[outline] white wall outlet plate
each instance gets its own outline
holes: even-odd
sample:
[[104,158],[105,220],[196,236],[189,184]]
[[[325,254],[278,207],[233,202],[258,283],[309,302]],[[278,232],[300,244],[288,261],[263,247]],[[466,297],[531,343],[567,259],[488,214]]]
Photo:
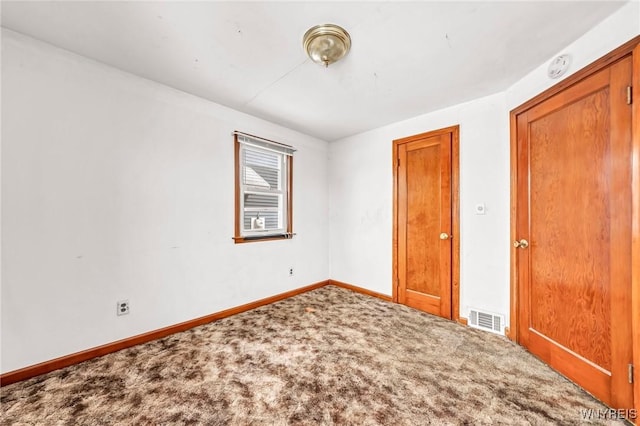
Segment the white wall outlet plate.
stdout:
[[118,316],[125,315],[129,314],[130,309],[129,302],[128,300],[122,300],[117,302],[117,314]]

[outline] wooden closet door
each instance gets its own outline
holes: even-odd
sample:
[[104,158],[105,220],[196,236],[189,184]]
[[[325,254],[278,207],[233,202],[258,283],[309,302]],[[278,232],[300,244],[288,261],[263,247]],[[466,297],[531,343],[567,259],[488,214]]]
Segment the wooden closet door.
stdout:
[[632,73],[631,59],[627,57],[586,78],[516,116],[517,148],[516,253],[516,273],[518,285],[518,341],[533,353],[607,404],[617,408],[633,408],[633,388],[629,381],[629,366],[632,362],[631,307],[631,237],[632,233],[631,162],[631,105],[627,104],[627,87],[631,85]]
[[398,219],[398,302],[446,318],[452,319],[452,177],[452,133],[440,133],[432,136],[428,134],[397,146],[397,157],[399,161],[397,165],[398,197],[397,205]]

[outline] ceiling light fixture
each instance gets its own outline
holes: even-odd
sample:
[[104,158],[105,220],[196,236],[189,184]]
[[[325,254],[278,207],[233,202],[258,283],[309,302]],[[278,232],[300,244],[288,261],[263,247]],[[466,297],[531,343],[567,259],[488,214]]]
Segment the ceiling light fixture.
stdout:
[[349,52],[351,45],[351,39],[347,31],[339,26],[332,24],[325,24],[312,27],[305,34],[303,38],[303,46],[308,56],[316,63],[323,64],[327,67],[331,64],[339,60]]

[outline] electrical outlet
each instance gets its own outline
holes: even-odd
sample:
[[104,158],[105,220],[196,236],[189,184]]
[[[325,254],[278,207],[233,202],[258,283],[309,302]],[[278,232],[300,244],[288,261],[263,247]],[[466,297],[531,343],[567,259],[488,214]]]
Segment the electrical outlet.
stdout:
[[295,269],[291,268],[289,270],[289,275],[290,277],[294,275],[294,270]]
[[117,315],[120,316],[129,314],[130,310],[130,306],[128,300],[117,301]]

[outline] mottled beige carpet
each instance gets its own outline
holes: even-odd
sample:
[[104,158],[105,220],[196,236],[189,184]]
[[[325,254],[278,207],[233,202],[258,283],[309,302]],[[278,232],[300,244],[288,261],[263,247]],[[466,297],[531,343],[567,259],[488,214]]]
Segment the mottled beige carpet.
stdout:
[[23,382],[1,388],[2,425],[174,425],[191,424],[220,425],[358,425],[522,424],[547,425],[592,423],[605,424],[603,420],[586,420],[590,409],[592,414],[607,408],[507,339],[463,326],[401,306],[335,287],[329,286],[296,297],[90,361]]

